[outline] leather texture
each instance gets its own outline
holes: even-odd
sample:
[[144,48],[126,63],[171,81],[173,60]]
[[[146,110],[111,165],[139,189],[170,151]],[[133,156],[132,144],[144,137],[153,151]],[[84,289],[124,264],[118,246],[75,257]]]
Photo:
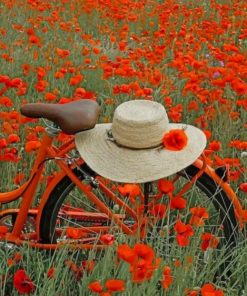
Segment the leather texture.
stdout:
[[86,100],[80,100],[65,104],[55,104],[35,103],[23,105],[20,110],[22,115],[33,118],[45,118],[52,121],[61,128],[63,132],[70,135],[75,134],[81,131],[92,129],[96,125],[100,110],[98,103],[94,101],[84,99]]

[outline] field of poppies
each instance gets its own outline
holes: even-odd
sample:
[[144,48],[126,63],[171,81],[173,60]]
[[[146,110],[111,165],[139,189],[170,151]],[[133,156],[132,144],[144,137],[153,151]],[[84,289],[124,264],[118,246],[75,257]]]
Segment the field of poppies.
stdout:
[[[247,153],[246,131],[247,127],[247,61],[246,57],[247,41],[247,4],[245,0],[166,0],[0,0],[0,165],[1,171],[0,192],[10,191],[17,188],[27,179],[44,131],[44,122],[22,116],[19,111],[21,105],[32,102],[40,102],[64,104],[79,99],[97,100],[101,107],[100,122],[111,122],[114,109],[123,101],[138,99],[155,100],[165,106],[170,122],[192,124],[203,130],[207,138],[207,161],[213,167],[227,166],[229,182],[241,201],[243,208],[247,208],[247,179],[246,175]],[[247,296],[247,245],[243,238],[239,238],[239,243],[232,249],[230,265],[215,276],[224,261],[223,253],[216,258],[207,253],[208,259],[203,261],[199,254],[217,247],[217,238],[198,235],[195,228],[203,224],[201,215],[199,222],[190,220],[191,225],[177,224],[175,232],[185,227],[186,238],[182,241],[177,239],[171,249],[171,254],[163,254],[162,233],[144,241],[126,237],[122,234],[110,241],[106,238],[105,243],[110,245],[104,252],[88,251],[71,253],[66,248],[53,252],[35,250],[27,246],[18,246],[0,243],[0,296],[25,294],[36,295],[98,295],[103,296],[118,295],[217,296]],[[55,174],[52,164],[43,175],[36,201],[38,202],[39,194]],[[133,187],[118,186],[119,195],[125,196],[132,193]],[[61,132],[57,139],[61,144],[71,137]],[[183,206],[173,206],[182,217]],[[192,237],[199,243],[199,247],[191,242]],[[243,228],[243,237],[247,234]]]

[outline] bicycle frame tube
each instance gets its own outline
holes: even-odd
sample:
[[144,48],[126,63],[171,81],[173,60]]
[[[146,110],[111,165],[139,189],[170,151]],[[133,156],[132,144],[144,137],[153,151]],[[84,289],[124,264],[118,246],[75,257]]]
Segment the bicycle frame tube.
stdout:
[[[0,203],[9,202],[17,199],[22,196],[22,200],[13,229],[11,233],[7,234],[7,238],[9,241],[13,241],[17,243],[22,230],[28,215],[34,196],[35,192],[41,176],[43,169],[44,165],[43,163],[47,156],[49,157],[53,156],[48,153],[47,148],[52,146],[53,137],[46,134],[41,141],[41,145],[39,150],[33,167],[30,176],[29,180],[24,183],[21,187],[13,191],[5,193],[0,194]],[[69,151],[75,147],[74,140],[75,139],[71,139],[60,147],[59,148],[53,147],[54,151],[56,151],[56,157],[60,157],[65,155]]]
[[[41,199],[36,220],[36,232],[39,241],[40,237],[39,232],[42,212],[49,197],[51,193],[60,181],[67,175],[83,193],[85,193],[90,200],[105,214],[116,222],[125,233],[130,234],[132,233],[132,230],[124,224],[122,222],[118,217],[118,215],[113,214],[110,209],[91,192],[88,187],[83,184],[80,179],[77,178],[73,172],[73,170],[76,166],[75,164],[70,167],[61,160],[57,160],[57,164],[59,165],[62,170],[54,177],[48,186]],[[119,198],[108,188],[101,182],[96,178],[99,184],[99,188],[106,194],[108,198],[112,200],[120,206],[125,208],[126,212],[137,221],[137,216],[135,212]],[[72,140],[61,146],[59,149],[52,147],[48,147],[47,152],[50,157],[63,157],[67,152],[75,147],[74,141]],[[83,160],[81,159],[77,161],[77,165],[83,165]]]
[[[32,203],[35,192],[43,170],[43,166],[42,162],[48,157],[55,158],[64,157],[66,153],[75,148],[74,139],[70,140],[58,148],[53,146],[51,146],[53,138],[45,135],[41,142],[41,146],[38,152],[37,157],[31,172],[31,176],[28,181],[17,190],[7,193],[2,194],[1,202],[8,202],[20,198],[23,192],[22,202],[18,211],[17,212],[17,217],[12,232],[5,237],[10,241],[17,243],[20,241],[20,235],[24,225]],[[126,234],[130,234],[133,232],[128,227],[121,222],[117,215],[113,214],[107,206],[102,202],[91,192],[88,189],[73,173],[73,168],[69,168],[63,161],[59,160],[57,162],[62,170],[47,189],[42,198],[38,210],[36,221],[37,238],[39,239],[39,231],[40,219],[42,212],[42,210],[51,192],[60,180],[67,175],[71,178],[74,183],[85,193],[90,200],[98,206],[100,210],[115,221],[123,230]],[[108,190],[108,194],[122,205],[122,201],[116,197],[112,192]],[[128,208],[129,213],[136,218],[134,211]]]
[[[244,212],[240,202],[238,198],[233,190],[228,183],[223,181],[216,173],[214,169],[207,165],[204,170],[206,174],[212,178],[217,184],[219,187],[223,189],[226,193],[233,205],[236,216],[239,223],[240,228],[243,228],[244,224],[243,218],[243,214]],[[203,161],[199,159],[197,159],[194,163],[195,166],[200,169],[203,167]]]
[[[121,227],[123,231],[127,234],[133,234],[133,231],[122,222],[120,218],[116,215],[100,200],[97,197],[86,185],[82,183],[80,179],[77,178],[71,169],[65,163],[58,159],[57,163],[59,166],[66,174],[71,180],[81,191],[87,195],[88,199],[92,201],[99,209],[101,212],[106,214],[109,218],[109,219],[113,219],[117,225]],[[47,147],[47,153],[53,157],[56,157],[55,151],[51,147]]]
[[12,239],[16,240],[20,235],[26,220],[28,214],[28,210],[29,210],[33,200],[35,192],[41,176],[43,169],[44,164],[43,163],[47,155],[47,147],[49,147],[52,143],[53,138],[47,135],[45,135],[42,140],[40,149],[39,150],[33,168],[31,172],[31,176],[30,181],[27,181],[28,184],[25,189],[22,197],[22,201],[19,210],[13,229],[11,233],[7,235],[7,239],[12,240]]
[[[43,138],[29,180],[23,184],[20,188],[8,193],[0,193],[0,203],[5,203],[16,199],[22,196],[22,200],[12,232],[6,235],[7,240],[17,243],[20,241],[20,235],[28,215],[34,196],[38,184],[43,170],[44,165],[43,162],[47,157],[56,158],[65,157],[69,151],[75,148],[74,139],[70,140],[58,148],[53,146],[52,143],[53,138],[46,134]],[[76,186],[98,207],[101,212],[105,214],[111,219],[127,234],[135,234],[134,230],[124,224],[119,217],[115,214],[100,200],[97,197],[73,172],[75,165],[69,166],[62,160],[56,159],[58,165],[62,170],[51,182],[44,193],[38,208],[38,212],[36,220],[36,231],[38,239],[39,239],[40,220],[43,209],[48,199],[50,194],[57,184],[67,175]],[[229,185],[218,176],[213,169],[208,166],[204,167],[205,163],[199,159],[194,162],[195,166],[207,174],[226,192],[234,207],[240,226],[243,226],[243,210],[237,197]],[[126,212],[136,220],[137,220],[136,213],[130,208],[126,204],[107,188],[104,184],[99,181],[99,187],[108,197],[121,206],[126,207]],[[84,163],[83,162],[82,158],[79,163],[80,164]]]
[[28,190],[29,186],[33,183],[33,179],[38,170],[40,165],[45,158],[46,156],[46,147],[47,145],[51,145],[52,141],[52,138],[47,135],[46,134],[42,140],[40,149],[39,149],[37,157],[32,170],[30,174],[30,178],[21,186],[19,188],[9,192],[0,193],[0,203],[7,203],[15,200],[21,197],[26,190]]

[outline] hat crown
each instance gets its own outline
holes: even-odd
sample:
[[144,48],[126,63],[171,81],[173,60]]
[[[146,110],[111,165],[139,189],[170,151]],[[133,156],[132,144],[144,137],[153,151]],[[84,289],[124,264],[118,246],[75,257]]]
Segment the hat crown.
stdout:
[[168,129],[169,125],[169,121],[164,107],[159,103],[153,101],[143,100],[134,100],[123,103],[117,107],[114,113],[112,125],[112,134],[116,142],[121,145],[130,148],[138,149],[142,149],[149,148],[157,146],[161,144],[163,135]]

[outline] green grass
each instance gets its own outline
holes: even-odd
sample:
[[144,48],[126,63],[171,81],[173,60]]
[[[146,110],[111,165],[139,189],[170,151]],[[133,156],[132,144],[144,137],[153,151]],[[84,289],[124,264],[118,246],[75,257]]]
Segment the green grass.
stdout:
[[[76,88],[81,87],[94,94],[101,107],[99,122],[110,122],[115,108],[122,102],[132,99],[148,99],[144,96],[140,97],[134,92],[114,94],[114,87],[138,82],[140,89],[149,88],[153,89],[152,99],[161,103],[165,106],[171,121],[176,121],[172,116],[174,112],[180,116],[179,121],[194,125],[211,132],[209,143],[214,140],[221,142],[221,149],[212,154],[212,166],[217,167],[215,154],[228,162],[233,158],[239,159],[240,165],[235,166],[230,164],[231,185],[241,201],[242,205],[246,207],[246,194],[239,189],[240,184],[246,182],[246,156],[241,156],[246,149],[245,135],[247,118],[246,108],[237,103],[244,100],[245,94],[232,86],[233,79],[239,79],[245,84],[246,50],[246,38],[241,37],[246,27],[246,18],[245,1],[158,1],[91,1],[87,0],[59,1],[42,1],[35,7],[35,1],[0,1],[0,75],[7,75],[11,78],[21,78],[27,87],[26,93],[21,96],[17,96],[17,89],[10,89],[1,96],[8,96],[13,103],[12,107],[0,106],[0,139],[7,139],[9,133],[17,133],[21,139],[20,143],[8,144],[8,148],[16,148],[20,162],[0,161],[1,176],[0,183],[1,193],[19,187],[12,182],[18,172],[23,172],[27,180],[36,152],[26,153],[24,148],[28,138],[32,136],[42,137],[29,129],[39,124],[44,125],[42,121],[23,124],[17,119],[12,118],[6,119],[3,115],[19,110],[23,102],[45,102],[45,93],[50,92],[57,94],[56,104],[62,97],[72,99]],[[34,295],[93,295],[87,287],[90,282],[98,279],[103,283],[110,278],[118,278],[126,281],[126,290],[120,295],[156,295],[179,296],[185,295],[186,288],[199,290],[205,283],[213,282],[228,296],[247,295],[246,266],[247,248],[245,240],[246,230],[242,234],[237,245],[232,251],[233,256],[230,264],[231,276],[214,279],[215,272],[222,263],[223,255],[218,258],[211,257],[206,264],[201,264],[198,252],[198,242],[185,249],[177,247],[175,243],[171,253],[163,250],[162,237],[156,237],[148,242],[162,259],[160,266],[149,281],[139,284],[133,284],[127,263],[116,264],[117,260],[116,253],[117,245],[123,242],[135,243],[138,238],[128,238],[121,234],[114,243],[104,254],[81,252],[70,253],[67,249],[56,251],[52,254],[24,246],[19,247],[2,243],[0,249],[1,254],[0,269],[0,295],[19,295],[13,286],[13,275],[17,269],[24,268],[36,286]],[[87,257],[99,260],[91,273],[84,272],[78,280],[64,262],[71,259],[79,266]],[[172,268],[173,283],[167,291],[161,289],[162,268],[165,264]],[[36,90],[38,66],[45,68],[45,75],[42,79],[49,83],[43,93]],[[228,81],[224,87],[213,84],[218,71],[222,71],[222,80],[229,74]],[[23,259],[12,266],[7,266],[7,261],[17,251],[21,252]],[[73,87],[69,84],[70,78],[80,72],[83,76],[83,82]],[[30,44],[27,32],[31,29],[39,37],[40,45]],[[115,69],[124,69],[125,75],[113,74],[106,77],[106,66]],[[63,59],[56,54],[56,48],[69,50],[71,54]],[[53,75],[63,67],[67,71],[63,79],[56,79]],[[47,271],[52,266],[56,267],[55,277],[50,280],[47,276]],[[230,147],[229,142],[239,139],[243,144],[242,148]],[[44,180],[34,199],[37,203],[46,184]],[[189,111],[188,106],[192,100],[197,102],[198,110]],[[45,176],[51,175],[55,168],[52,164],[46,168]],[[187,90],[191,75],[199,80]],[[237,51],[229,51],[224,48],[224,44],[236,46]],[[25,76],[22,67],[24,63],[30,65],[30,70]],[[127,42],[125,50],[119,50],[119,41]],[[17,206],[18,202],[0,206],[4,208]],[[193,263],[189,265],[185,259],[189,256],[193,256]],[[165,103],[167,97],[172,99],[172,107]],[[89,53],[83,56],[82,49],[89,48]],[[182,111],[177,112],[177,104],[182,104]],[[99,54],[93,53],[93,48],[101,49]],[[202,67],[196,68],[195,62],[202,62]],[[174,266],[178,258],[181,262],[181,266]],[[233,118],[231,112],[238,112],[237,118]],[[240,62],[232,61],[237,54]],[[11,132],[6,130],[6,123],[11,127]],[[0,154],[5,153],[5,149],[0,148]],[[6,54],[12,59],[6,61]],[[18,30],[14,25],[22,25]],[[91,62],[84,63],[89,57]]]

